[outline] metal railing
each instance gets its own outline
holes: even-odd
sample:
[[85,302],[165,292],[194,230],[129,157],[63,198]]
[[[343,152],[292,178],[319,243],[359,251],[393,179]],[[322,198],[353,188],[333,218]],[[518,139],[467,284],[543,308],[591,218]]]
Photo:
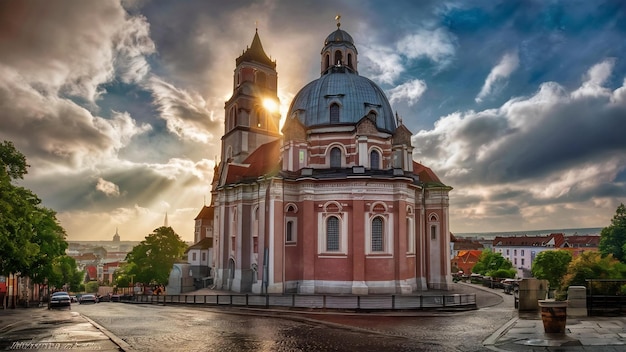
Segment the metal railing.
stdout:
[[340,296],[334,295],[304,295],[300,294],[280,295],[230,294],[217,294],[215,295],[139,295],[123,297],[123,301],[135,303],[162,304],[177,304],[263,308],[282,307],[292,309],[326,309],[372,311],[379,310],[394,310],[459,309],[468,310],[477,309],[476,294],[409,295],[369,295],[365,296],[353,295]]

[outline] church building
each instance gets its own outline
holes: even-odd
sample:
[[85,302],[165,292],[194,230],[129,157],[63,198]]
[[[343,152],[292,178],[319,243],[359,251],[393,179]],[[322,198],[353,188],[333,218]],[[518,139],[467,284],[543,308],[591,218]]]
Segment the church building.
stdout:
[[215,288],[235,292],[324,294],[409,294],[430,289],[448,289],[451,282],[450,264],[449,193],[453,188],[444,184],[430,168],[413,161],[411,139],[412,134],[393,111],[382,89],[372,81],[358,74],[358,52],[352,37],[338,25],[321,44],[320,77],[301,88],[291,103],[281,130],[279,112],[268,107],[267,101],[278,104],[276,63],[264,52],[258,32],[254,35],[252,43],[235,61],[232,97],[225,103],[224,134],[222,138],[221,161],[216,165],[210,205],[204,207],[196,219],[196,242],[212,237],[213,253],[210,265]]

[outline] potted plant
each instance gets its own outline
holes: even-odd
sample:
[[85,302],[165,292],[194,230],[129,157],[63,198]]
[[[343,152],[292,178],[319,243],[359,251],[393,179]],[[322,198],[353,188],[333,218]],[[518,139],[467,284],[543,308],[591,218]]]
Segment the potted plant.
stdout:
[[538,302],[541,312],[541,316],[545,333],[557,333],[564,334],[566,326],[568,302],[565,293],[559,292],[555,294],[555,299],[551,299],[539,300]]

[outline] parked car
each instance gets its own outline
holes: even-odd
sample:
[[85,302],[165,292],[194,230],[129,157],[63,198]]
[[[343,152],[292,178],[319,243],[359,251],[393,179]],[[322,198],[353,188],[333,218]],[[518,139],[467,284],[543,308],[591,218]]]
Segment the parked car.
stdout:
[[517,288],[518,290],[519,282],[519,281],[515,279],[505,279],[501,281],[501,282],[504,292],[508,294],[512,294]]
[[98,300],[96,296],[92,294],[85,294],[81,296],[79,304],[85,304],[94,303],[92,304],[98,303]]
[[121,300],[121,295],[117,294],[114,294],[110,296],[110,301],[113,302],[120,302]]
[[68,307],[68,309],[71,309],[71,298],[67,292],[56,292],[52,294],[48,303],[48,309],[55,308]]

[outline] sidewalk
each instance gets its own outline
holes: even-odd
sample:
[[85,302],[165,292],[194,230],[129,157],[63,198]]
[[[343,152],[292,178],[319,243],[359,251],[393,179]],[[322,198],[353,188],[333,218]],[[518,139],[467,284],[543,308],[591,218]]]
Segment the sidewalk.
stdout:
[[512,319],[483,342],[484,346],[494,351],[608,351],[626,351],[626,317],[585,317],[567,318],[565,334],[549,334],[544,332],[542,320],[539,313],[519,313],[518,317]]

